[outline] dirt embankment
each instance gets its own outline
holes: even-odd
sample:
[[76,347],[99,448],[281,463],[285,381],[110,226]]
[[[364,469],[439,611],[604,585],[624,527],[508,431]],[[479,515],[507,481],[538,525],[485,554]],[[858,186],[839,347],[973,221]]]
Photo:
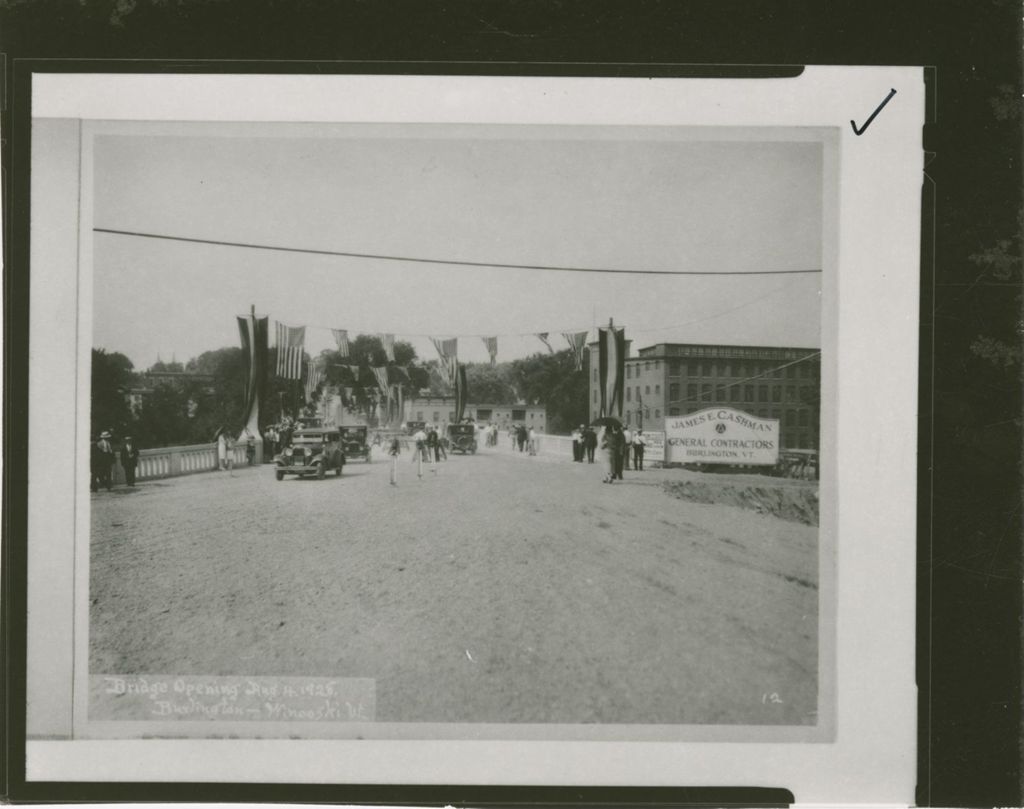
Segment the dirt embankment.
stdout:
[[803,485],[802,481],[781,481],[777,483],[768,482],[763,478],[744,480],[735,476],[717,479],[713,476],[704,476],[700,479],[673,480],[662,483],[665,491],[673,497],[699,503],[732,505],[807,525],[817,526],[819,521],[819,500],[817,485]]

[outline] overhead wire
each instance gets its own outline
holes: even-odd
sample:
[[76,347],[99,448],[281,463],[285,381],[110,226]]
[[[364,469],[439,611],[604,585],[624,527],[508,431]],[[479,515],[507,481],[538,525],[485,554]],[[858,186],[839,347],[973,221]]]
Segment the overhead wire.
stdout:
[[541,265],[431,258],[271,245],[180,236],[94,227],[93,232],[141,238],[279,252],[345,257],[395,262],[506,269],[517,269],[541,271],[682,276],[759,276],[821,273],[821,269],[749,270],[722,271],[716,270],[663,270],[579,267],[552,265]]

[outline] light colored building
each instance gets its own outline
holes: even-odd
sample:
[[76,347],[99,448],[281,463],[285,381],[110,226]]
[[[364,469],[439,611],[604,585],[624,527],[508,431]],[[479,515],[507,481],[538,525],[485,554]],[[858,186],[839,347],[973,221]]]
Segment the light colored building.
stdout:
[[[464,416],[482,424],[495,423],[500,428],[505,428],[514,423],[532,427],[540,432],[545,432],[546,424],[546,409],[544,405],[513,404],[509,405],[481,403],[477,404],[469,402],[466,406]],[[421,421],[440,425],[455,422],[455,397],[416,397],[404,401],[404,421]]]

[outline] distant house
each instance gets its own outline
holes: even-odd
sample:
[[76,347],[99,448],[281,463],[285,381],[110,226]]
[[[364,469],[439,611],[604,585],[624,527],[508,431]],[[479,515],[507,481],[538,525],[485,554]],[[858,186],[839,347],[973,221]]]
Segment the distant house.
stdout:
[[[464,416],[482,424],[495,423],[500,428],[505,428],[514,423],[532,427],[541,432],[545,431],[547,420],[546,407],[542,405],[514,404],[510,405],[468,402],[466,406]],[[422,421],[438,425],[455,422],[455,397],[417,397],[408,399],[404,403],[403,421]]]

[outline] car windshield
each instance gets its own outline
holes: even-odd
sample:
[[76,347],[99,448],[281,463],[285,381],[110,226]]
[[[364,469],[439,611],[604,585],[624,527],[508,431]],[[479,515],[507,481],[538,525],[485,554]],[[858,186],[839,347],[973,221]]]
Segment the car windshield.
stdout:
[[311,433],[309,434],[296,434],[293,438],[293,444],[322,444],[327,438],[326,434],[318,433]]

